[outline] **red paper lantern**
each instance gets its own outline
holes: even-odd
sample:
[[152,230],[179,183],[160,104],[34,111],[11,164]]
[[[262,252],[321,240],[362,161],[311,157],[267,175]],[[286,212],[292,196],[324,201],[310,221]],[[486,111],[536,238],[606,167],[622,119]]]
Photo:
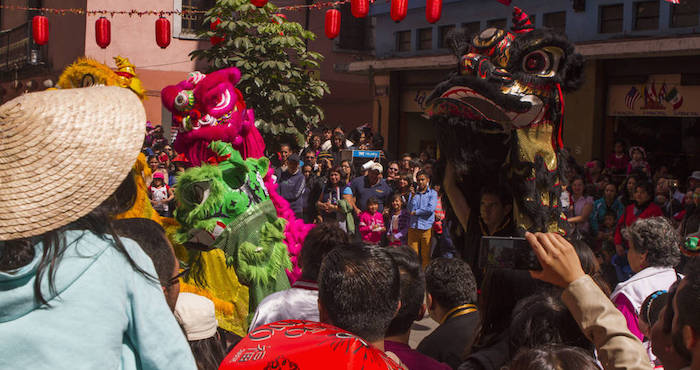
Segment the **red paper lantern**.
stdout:
[[426,7],[426,18],[429,23],[435,23],[440,19],[442,10],[442,0],[427,0]]
[[391,0],[391,19],[398,23],[406,17],[407,13],[407,6],[408,0]]
[[363,18],[367,16],[369,11],[369,0],[351,0],[351,11],[353,16],[357,18]]
[[[211,36],[210,39],[211,44],[214,46],[224,41],[226,39],[223,37],[215,36]],[[215,21],[210,23],[210,31],[216,31],[217,27],[221,23],[221,19],[217,18]]]
[[97,45],[104,49],[110,44],[111,40],[111,24],[109,20],[104,17],[100,17],[95,23],[95,36]]
[[48,42],[49,34],[49,27],[48,18],[44,16],[34,16],[32,20],[32,26],[33,36],[34,42],[38,45],[44,45]]
[[161,16],[155,23],[156,41],[159,47],[165,48],[170,45],[171,38],[171,34],[170,21],[166,18]]
[[341,12],[337,9],[331,9],[326,11],[325,18],[325,32],[326,36],[330,39],[336,38],[339,34],[340,30],[341,18]]
[[268,0],[251,0],[251,3],[257,7],[259,8],[263,7],[267,4]]

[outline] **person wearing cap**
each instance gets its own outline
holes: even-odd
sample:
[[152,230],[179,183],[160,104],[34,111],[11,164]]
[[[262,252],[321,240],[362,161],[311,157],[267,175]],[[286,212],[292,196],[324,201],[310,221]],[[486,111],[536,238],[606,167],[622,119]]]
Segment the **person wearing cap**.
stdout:
[[407,209],[410,214],[409,227],[407,236],[408,244],[420,257],[423,269],[427,266],[430,261],[430,253],[432,229],[435,219],[435,210],[437,206],[437,193],[429,187],[430,177],[426,172],[421,171],[417,173],[418,188],[416,191],[413,187],[407,203]]
[[189,343],[196,362],[199,369],[217,369],[226,356],[225,348],[217,331],[218,322],[215,315],[215,307],[213,302],[208,298],[192,293],[182,292],[175,307],[174,314],[178,322],[181,326]]
[[365,164],[368,168],[367,175],[358,177],[351,181],[348,192],[344,193],[344,197],[353,207],[355,214],[359,216],[360,213],[367,210],[367,201],[372,197],[376,198],[378,205],[378,212],[383,213],[384,204],[388,204],[392,193],[392,189],[380,175],[383,171],[383,166],[379,163],[371,161]]
[[[129,174],[140,150],[144,135],[145,110],[137,96],[125,88],[101,86],[88,88],[46,91],[22,95],[0,107],[0,175],[0,334],[0,369],[76,368],[95,369],[197,369],[184,336],[166,302],[152,262],[135,241],[117,236],[110,219],[132,207],[136,193],[136,185]],[[36,187],[35,177],[23,174],[40,174],[51,187]],[[100,181],[84,181],[88,176]]]
[[158,213],[160,215],[164,217],[169,217],[169,202],[174,199],[174,194],[172,189],[168,185],[164,183],[165,179],[165,174],[159,171],[152,174],[153,179],[149,187],[148,186],[150,200],[153,207]]
[[279,195],[289,202],[291,208],[294,212],[296,217],[303,220],[304,197],[303,197],[306,187],[305,182],[305,178],[299,167],[300,158],[295,152],[287,157],[285,170],[281,172],[277,179],[277,183],[279,184],[278,191]]

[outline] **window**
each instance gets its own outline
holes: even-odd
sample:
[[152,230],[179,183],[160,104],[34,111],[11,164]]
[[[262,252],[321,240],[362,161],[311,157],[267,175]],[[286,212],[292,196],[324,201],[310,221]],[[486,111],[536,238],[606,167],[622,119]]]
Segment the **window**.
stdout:
[[504,19],[493,19],[486,22],[487,28],[489,28],[493,27],[503,29],[505,30],[507,26],[507,19],[503,18]]
[[410,30],[408,31],[402,31],[396,32],[396,50],[401,52],[410,51],[411,49],[411,32]]
[[699,25],[698,19],[700,11],[700,0],[685,0],[678,4],[671,4],[671,27],[690,27]]
[[417,37],[418,35],[417,44],[417,50],[428,50],[432,48],[432,28],[424,28],[418,30]]
[[600,20],[600,33],[618,33],[623,31],[623,18],[624,4],[615,4],[617,5],[601,6],[599,14]]
[[543,26],[554,30],[559,33],[566,33],[566,11],[558,12],[544,14],[543,19]]
[[634,4],[634,16],[635,14],[633,30],[654,30],[658,29],[659,23],[659,1],[642,1]]
[[[189,13],[183,13],[181,16],[181,32],[191,34],[195,34],[202,30],[202,22],[204,17],[204,13],[197,13],[193,14]],[[214,6],[215,0],[181,0],[182,11],[190,11],[207,10]]]
[[463,23],[460,27],[468,33],[466,34],[473,35],[471,36],[478,34],[481,30],[480,22],[476,22]]
[[361,18],[356,18],[352,15],[350,5],[349,3],[340,6],[341,16],[341,26],[337,45],[340,49],[361,51],[369,49],[368,30],[368,22],[369,17]]
[[455,30],[457,26],[453,25],[446,25],[448,26],[443,26],[439,27],[439,43],[438,48],[449,48],[449,46],[447,42],[447,37],[451,31]]

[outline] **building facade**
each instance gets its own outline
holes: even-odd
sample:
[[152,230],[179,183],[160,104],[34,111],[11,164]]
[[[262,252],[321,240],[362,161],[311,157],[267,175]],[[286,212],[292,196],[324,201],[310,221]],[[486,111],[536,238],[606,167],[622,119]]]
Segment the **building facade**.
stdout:
[[[103,50],[95,42],[95,22],[99,16],[68,13],[62,15],[45,13],[49,20],[49,43],[43,46],[34,45],[31,34],[31,18],[39,12],[2,8],[0,12],[0,60],[0,98],[4,102],[22,93],[44,89],[55,84],[61,71],[78,57],[88,56],[115,68],[113,57],[118,56],[128,57],[134,65],[146,91],[147,98],[144,102],[148,119],[157,124],[170,122],[169,113],[161,107],[160,89],[183,80],[190,71],[206,70],[208,66],[203,61],[192,61],[189,56],[192,50],[210,47],[209,40],[200,39],[195,35],[202,25],[202,15],[169,15],[172,38],[170,45],[163,50],[156,44],[154,26],[157,15],[136,16],[116,15],[111,18],[111,44]],[[318,35],[308,46],[310,50],[322,53],[326,58],[318,72],[319,78],[327,82],[331,91],[318,103],[324,110],[326,118],[323,123],[332,127],[339,125],[350,128],[372,121],[372,105],[368,76],[338,73],[333,69],[333,64],[344,64],[370,57],[373,51],[367,42],[371,38],[352,39],[358,32],[345,32],[342,39],[330,40],[324,36],[324,11],[319,10],[284,12],[290,21],[297,21]],[[37,8],[105,10],[164,10],[206,10],[215,4],[215,0],[154,0],[150,1],[130,0],[112,1],[100,0],[7,0],[2,5]],[[298,1],[275,2],[276,6],[298,5]],[[369,29],[364,23],[356,22],[362,31]]]
[[[694,97],[700,93],[700,0],[682,0],[679,6],[664,1],[628,0],[584,0],[562,1],[520,0],[514,4],[526,11],[537,28],[547,27],[565,33],[576,45],[577,51],[586,57],[585,83],[579,91],[566,94],[565,136],[564,141],[579,162],[608,156],[617,137],[632,145],[646,146],[653,162],[669,164],[681,174],[700,167],[697,142],[700,138],[700,101]],[[452,29],[461,28],[475,33],[490,27],[510,28],[512,8],[495,1],[471,0],[444,0],[441,20],[432,25],[426,21],[424,4],[409,2],[408,16],[398,24],[390,18],[390,3],[376,2],[371,8],[375,21],[375,60],[354,62],[340,67],[347,72],[371,75],[376,102],[374,124],[388,138],[387,147],[389,153],[417,152],[435,145],[435,132],[423,115],[423,102],[434,86],[456,68],[457,60],[449,51],[446,36]]]

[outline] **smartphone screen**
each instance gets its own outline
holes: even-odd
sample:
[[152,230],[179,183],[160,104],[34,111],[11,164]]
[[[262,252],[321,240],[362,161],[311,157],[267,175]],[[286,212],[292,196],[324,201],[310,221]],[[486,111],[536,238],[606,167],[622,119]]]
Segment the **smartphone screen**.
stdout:
[[499,268],[523,270],[542,270],[538,260],[534,252],[525,238],[519,237],[498,237],[484,236],[481,240],[480,257],[479,259],[481,268]]

